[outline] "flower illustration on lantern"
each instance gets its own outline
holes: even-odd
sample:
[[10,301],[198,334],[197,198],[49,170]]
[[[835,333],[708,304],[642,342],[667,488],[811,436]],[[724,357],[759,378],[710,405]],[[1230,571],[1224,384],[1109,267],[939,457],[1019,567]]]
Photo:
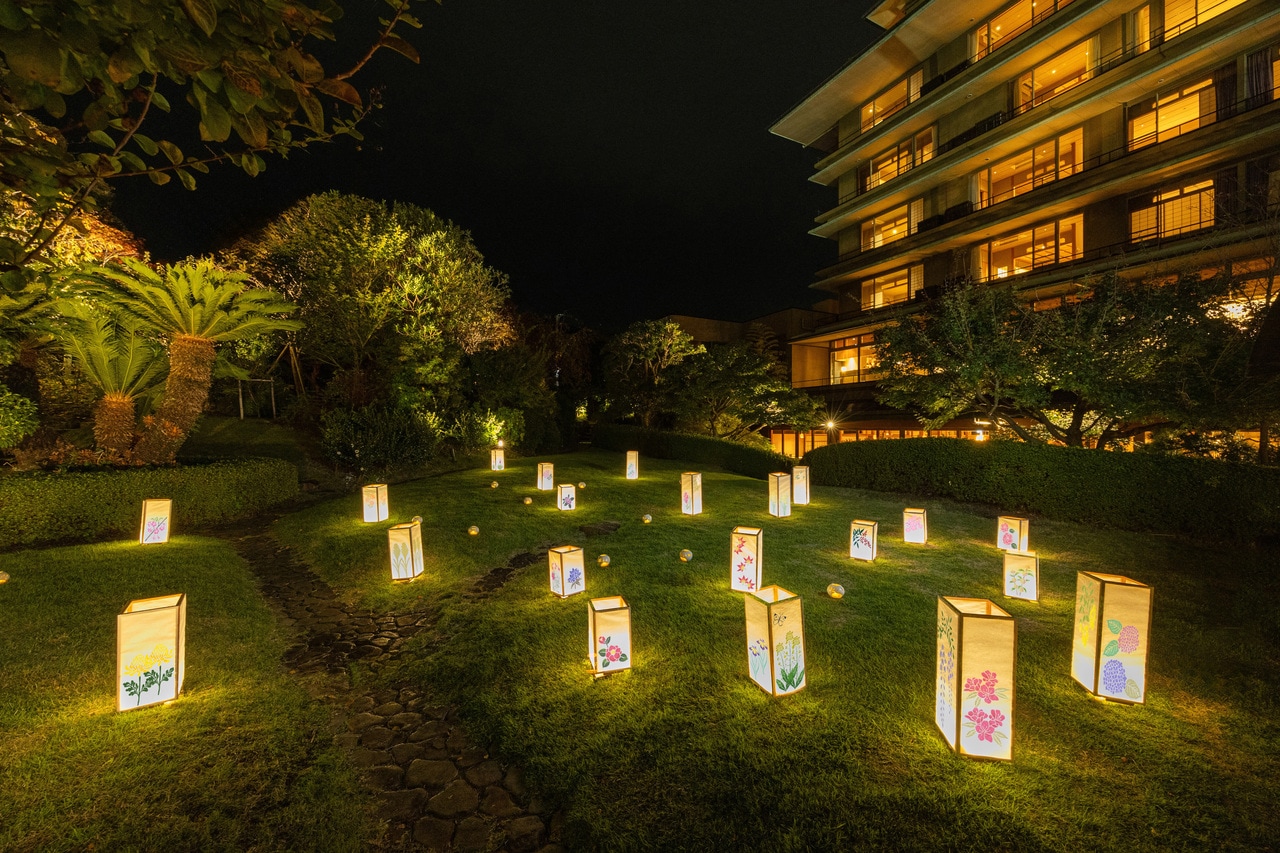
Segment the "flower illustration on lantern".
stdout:
[[800,637],[788,630],[783,640],[775,646],[775,660],[779,676],[776,680],[778,689],[785,692],[799,687],[804,682],[803,654]]
[[159,689],[173,677],[175,671],[173,667],[165,669],[163,665],[173,660],[173,651],[163,644],[157,644],[150,653],[137,655],[124,669],[127,678],[123,685],[127,695],[136,697],[139,705],[143,696],[153,688]]
[[918,515],[908,515],[904,521],[904,528],[906,533],[911,534],[917,534],[923,531],[923,518]]
[[691,494],[688,490],[682,492],[682,508],[685,513],[692,513],[692,503]]
[[989,712],[974,707],[965,716],[965,736],[977,735],[978,740],[1002,744],[1006,736],[1004,732],[998,731],[1005,721],[1004,713],[994,708]]
[[611,644],[611,636],[603,636],[598,636],[597,640],[599,647],[598,654],[601,659],[600,664],[601,668],[608,668],[611,663],[624,663],[628,661],[628,656],[622,650],[620,646]]
[[582,587],[583,573],[580,568],[574,567],[569,569],[567,576],[568,585],[571,590]]
[[871,541],[865,528],[858,528],[854,530],[852,535],[856,542],[863,548],[871,548]]
[[999,539],[1001,547],[1010,548],[1015,547],[1015,533],[1007,522],[1001,520],[999,531]]
[[1008,688],[997,687],[998,681],[997,674],[989,670],[984,670],[979,678],[968,678],[965,682],[966,700],[973,699],[975,708],[981,703],[990,704],[999,700],[1008,699]]
[[1123,663],[1117,660],[1109,660],[1104,666],[1102,676],[1103,686],[1107,693],[1118,694],[1123,692],[1126,686],[1126,673]]
[[768,648],[764,639],[758,638],[748,645],[750,657],[750,668],[752,676],[757,682],[763,681],[767,683],[769,662],[768,657]]
[[148,518],[145,524],[145,530],[143,540],[146,543],[162,541],[166,532],[167,522],[167,518],[163,517]]
[[565,493],[561,498],[561,505],[563,509],[570,510],[574,508],[574,495],[570,493]]

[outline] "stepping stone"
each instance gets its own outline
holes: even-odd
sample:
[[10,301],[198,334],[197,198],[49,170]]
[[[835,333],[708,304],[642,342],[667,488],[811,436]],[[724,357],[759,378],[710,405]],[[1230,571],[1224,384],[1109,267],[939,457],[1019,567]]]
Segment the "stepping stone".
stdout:
[[369,749],[384,749],[390,746],[394,739],[394,735],[392,731],[384,726],[374,726],[365,730],[361,737],[361,745]]
[[468,781],[480,789],[497,783],[503,776],[499,762],[492,760],[488,760],[468,769],[465,774]]
[[490,833],[489,827],[483,819],[475,815],[460,822],[457,829],[454,841],[454,848],[460,851],[482,851],[487,849],[489,843]]
[[406,821],[411,820],[417,816],[426,802],[428,796],[426,791],[419,788],[387,792],[379,796],[378,816],[385,821]]
[[585,536],[590,537],[608,535],[614,533],[620,528],[621,524],[617,522],[609,521],[580,525],[579,529]]
[[457,817],[474,811],[480,802],[476,791],[459,778],[449,784],[444,790],[430,799],[427,804],[427,808],[431,813],[441,817]]
[[431,817],[423,817],[414,824],[413,836],[415,841],[431,851],[443,851],[447,849],[453,836],[454,828],[454,822]]
[[406,784],[415,787],[442,787],[458,778],[458,772],[452,761],[438,760],[414,759],[411,763],[406,774]]
[[545,827],[541,819],[535,816],[529,815],[516,818],[506,825],[506,831],[508,839],[508,848],[515,853],[527,853],[538,849],[542,842],[545,831]]
[[514,803],[509,793],[503,788],[496,786],[491,786],[485,789],[485,796],[480,808],[483,812],[500,818],[517,816],[522,813],[522,809]]
[[372,726],[383,723],[383,717],[369,713],[360,713],[348,720],[348,728],[354,732],[360,732]]
[[382,765],[371,768],[366,771],[366,776],[374,787],[384,790],[393,790],[401,787],[405,776],[404,771],[397,765]]
[[402,765],[406,765],[413,760],[422,757],[423,749],[422,745],[411,743],[403,743],[392,747],[390,751],[396,763]]

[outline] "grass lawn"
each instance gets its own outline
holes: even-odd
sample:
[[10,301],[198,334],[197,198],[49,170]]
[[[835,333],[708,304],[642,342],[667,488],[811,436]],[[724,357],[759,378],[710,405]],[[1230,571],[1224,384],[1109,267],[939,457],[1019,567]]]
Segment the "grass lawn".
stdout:
[[[388,678],[410,678],[460,705],[472,734],[523,766],[531,783],[566,811],[565,840],[571,849],[696,849],[1271,850],[1280,838],[1280,725],[1280,590],[1275,553],[1032,519],[1031,545],[1041,556],[1041,601],[1032,603],[1003,598],[994,515],[951,504],[845,489],[815,487],[813,503],[784,520],[768,517],[765,482],[705,471],[703,515],[679,514],[679,463],[642,459],[641,480],[623,480],[623,455],[594,451],[555,457],[556,482],[587,482],[574,513],[556,511],[551,493],[534,490],[536,460],[509,460],[506,472],[461,472],[390,487],[392,522],[423,515],[427,573],[412,584],[390,584],[384,526],[360,523],[357,495],[318,505],[283,520],[276,528],[340,593],[379,609],[400,609],[425,596],[442,602],[441,644],[408,657]],[[952,755],[933,724],[936,598],[939,594],[990,598],[1015,616],[1018,636],[1016,738],[1013,763],[982,762]],[[1093,701],[1069,676],[1076,571],[1127,573],[1156,589],[1145,707]],[[808,687],[791,697],[769,698],[748,677],[742,595],[728,591],[729,535],[735,524],[764,527],[764,580],[803,595]],[[460,595],[477,577],[518,551],[550,543],[587,548],[587,594],[561,600],[550,595],[543,563],[516,573],[495,595],[478,603]],[[594,681],[587,672],[586,598],[616,594],[632,604],[634,669]],[[880,557],[872,564],[851,562],[846,553],[852,518],[880,520]],[[929,508],[929,546],[902,544],[901,509],[910,504]],[[614,535],[586,540],[576,526],[607,519],[623,523]],[[833,580],[848,590],[839,602],[822,595]],[[595,565],[602,551],[613,559],[606,570]],[[677,560],[682,548],[693,550],[692,563]]]
[[[377,833],[362,786],[332,744],[327,709],[311,700],[280,668],[285,641],[255,588],[247,568],[227,543],[214,539],[181,535],[162,547],[120,542],[0,554],[0,568],[13,576],[0,593],[0,851],[155,850],[357,850]],[[122,713],[114,711],[116,616],[130,600],[183,591],[188,595],[187,669],[183,694],[173,703]]]

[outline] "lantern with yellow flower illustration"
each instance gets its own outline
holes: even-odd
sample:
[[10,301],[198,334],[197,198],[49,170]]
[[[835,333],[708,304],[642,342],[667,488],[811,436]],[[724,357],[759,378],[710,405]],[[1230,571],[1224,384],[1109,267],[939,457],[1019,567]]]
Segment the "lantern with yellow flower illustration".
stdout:
[[181,594],[131,601],[117,619],[117,711],[130,710],[174,699],[181,692],[185,666],[186,597]]

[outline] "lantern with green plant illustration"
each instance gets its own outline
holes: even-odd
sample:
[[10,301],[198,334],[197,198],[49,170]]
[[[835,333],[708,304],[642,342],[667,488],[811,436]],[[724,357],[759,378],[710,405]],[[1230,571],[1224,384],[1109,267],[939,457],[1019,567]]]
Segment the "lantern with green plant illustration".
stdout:
[[790,472],[776,472],[768,475],[769,491],[769,514],[775,517],[789,517],[791,513],[791,500],[792,480]]
[[876,560],[878,545],[878,522],[861,520],[855,520],[851,523],[850,538],[850,557],[858,560],[871,561]]
[[792,502],[796,505],[808,505],[810,501],[810,470],[808,466],[794,466],[791,471],[793,493]]
[[181,692],[185,671],[186,596],[180,593],[160,597],[131,601],[117,618],[117,711],[126,711],[174,699]]
[[797,692],[806,685],[805,652],[802,607],[801,598],[777,585],[770,585],[744,595],[747,650],[747,660],[751,679],[771,695],[779,696]]
[[1145,676],[1152,607],[1152,587],[1124,576],[1094,572],[1078,572],[1073,639],[1072,676],[1089,692],[1099,697],[1125,703],[1140,704],[1145,702]]
[[1037,552],[1005,551],[1003,568],[1004,586],[1004,594],[1009,597],[1038,602],[1038,579],[1039,571]]
[[420,576],[424,570],[421,529],[422,517],[416,516],[409,522],[394,525],[388,529],[388,538],[392,579],[398,581],[410,581]]

